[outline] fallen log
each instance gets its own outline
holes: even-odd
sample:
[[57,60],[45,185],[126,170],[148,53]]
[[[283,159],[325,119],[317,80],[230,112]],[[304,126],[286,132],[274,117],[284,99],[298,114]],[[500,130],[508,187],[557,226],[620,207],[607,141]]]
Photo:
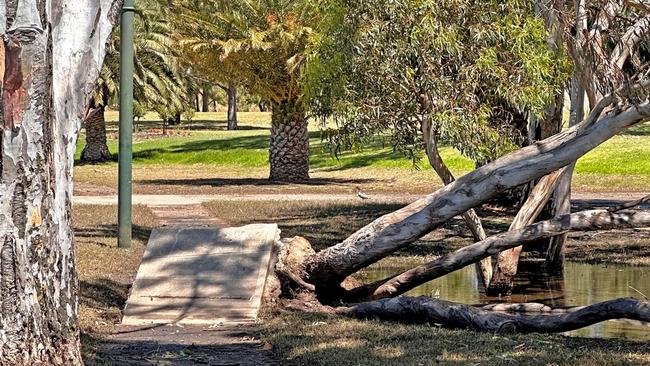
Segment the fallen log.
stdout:
[[439,258],[386,279],[352,289],[345,296],[345,301],[352,302],[380,299],[400,295],[422,284],[450,273],[482,259],[517,246],[545,238],[552,237],[572,231],[581,231],[604,230],[616,228],[628,228],[650,226],[650,210],[636,210],[624,211],[617,213],[610,210],[588,210],[566,215],[559,218],[538,222],[520,229],[506,232],[489,237],[485,240],[469,245]]
[[420,238],[453,217],[483,203],[495,195],[508,189],[541,177],[567,165],[626,128],[650,118],[650,103],[646,102],[619,111],[612,111],[587,128],[583,124],[591,122],[587,119],[581,124],[533,145],[526,147],[479,168],[431,194],[399,210],[381,217],[356,232],[342,242],[310,256],[306,261],[304,268],[304,279],[316,286],[317,291],[326,295],[330,290],[336,290],[346,277]]
[[348,307],[339,307],[334,310],[339,314],[364,319],[375,319],[422,324],[438,324],[447,328],[470,329],[480,331],[503,333],[553,333],[569,331],[581,328],[607,320],[618,319],[628,319],[646,322],[650,322],[650,303],[632,298],[624,298],[607,301],[579,308],[558,314],[528,315],[510,314],[487,310],[473,306],[425,297],[399,297],[362,303]]

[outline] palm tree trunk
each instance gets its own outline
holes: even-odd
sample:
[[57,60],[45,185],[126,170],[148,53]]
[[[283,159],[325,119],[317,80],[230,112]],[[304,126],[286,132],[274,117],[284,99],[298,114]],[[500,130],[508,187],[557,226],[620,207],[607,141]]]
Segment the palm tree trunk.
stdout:
[[[204,83],[202,95],[202,99],[201,112],[209,112],[210,92],[211,89],[209,84],[208,83]],[[198,94],[197,96],[197,109],[198,107]]]
[[228,130],[238,130],[237,111],[237,87],[233,84],[229,84],[227,89],[228,103]]
[[105,105],[100,105],[91,107],[90,113],[84,122],[86,133],[86,144],[81,154],[81,161],[94,164],[104,162],[111,160],[111,155],[108,149],[105,122]]
[[291,100],[287,100],[274,104],[272,110],[272,118],[271,139],[269,152],[270,158],[270,180],[288,182],[299,182],[309,180],[309,149],[308,122],[306,118],[304,109],[299,101]]

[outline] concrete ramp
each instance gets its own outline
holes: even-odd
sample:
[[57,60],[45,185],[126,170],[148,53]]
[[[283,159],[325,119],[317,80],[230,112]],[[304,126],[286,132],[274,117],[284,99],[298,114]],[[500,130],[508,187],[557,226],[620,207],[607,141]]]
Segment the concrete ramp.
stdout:
[[127,325],[143,325],[177,323],[195,324],[238,323],[254,321],[257,316],[269,268],[272,248],[280,233],[276,224],[257,224],[234,228],[206,227],[173,227],[157,229],[152,232],[125,309],[122,324]]

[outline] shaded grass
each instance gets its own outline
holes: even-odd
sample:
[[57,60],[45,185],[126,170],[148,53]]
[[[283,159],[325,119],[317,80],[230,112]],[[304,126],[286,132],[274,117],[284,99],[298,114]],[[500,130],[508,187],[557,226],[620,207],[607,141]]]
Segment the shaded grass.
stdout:
[[[203,204],[212,215],[221,218],[229,225],[236,226],[252,223],[278,223],[283,238],[298,236],[306,238],[317,251],[340,242],[359,229],[383,215],[399,209],[410,202],[398,200],[391,202],[372,202],[356,200],[344,201],[319,201],[315,202],[285,201],[262,202],[242,200],[238,202],[226,201],[214,201]],[[609,231],[580,233],[570,233],[566,249],[566,258],[576,262],[603,264],[650,265],[650,230],[640,229],[623,229]],[[456,217],[408,247],[400,250],[384,261],[393,264],[398,256],[404,262],[430,259],[473,243],[472,235],[462,220]],[[512,214],[481,209],[477,210],[488,235],[495,234],[507,230],[512,219]],[[590,209],[589,205],[584,204],[580,209]],[[380,262],[377,266],[382,266],[386,263]]]
[[[251,112],[238,114],[242,131],[225,131],[226,118],[223,112],[197,113],[192,125],[194,129],[181,136],[141,140],[134,143],[134,155],[135,173],[147,167],[161,171],[167,170],[176,174],[168,174],[162,178],[195,179],[197,174],[182,174],[189,169],[204,172],[200,178],[266,178],[268,174],[269,113]],[[650,122],[635,127],[613,138],[580,159],[577,165],[574,187],[581,190],[604,191],[618,190],[627,191],[650,191]],[[424,160],[415,166],[400,153],[393,150],[388,141],[378,137],[360,150],[344,152],[337,159],[332,156],[326,142],[322,141],[318,126],[313,122],[310,126],[311,165],[312,175],[323,177],[344,175],[349,178],[371,174],[371,170],[395,183],[395,189],[416,192],[421,191],[411,189],[414,180],[423,180],[428,174],[422,174],[418,169],[430,171]],[[474,165],[457,151],[449,147],[442,147],[441,153],[452,171],[459,176],[472,170]],[[80,179],[90,184],[108,186],[105,181],[87,179],[86,170],[91,169],[81,165],[77,170]],[[144,129],[161,127],[154,114],[150,114],[139,125]],[[109,138],[109,149],[117,160],[117,140]],[[111,171],[116,169],[116,163],[112,162],[101,166]],[[83,135],[78,143],[77,160],[84,144]],[[108,121],[115,121],[117,113],[107,112]],[[109,122],[108,130],[115,132],[116,122]],[[427,185],[436,184],[438,179],[428,180]],[[114,179],[108,179],[111,188],[115,188]],[[187,124],[177,128],[189,128]]]
[[75,205],[73,211],[75,243],[80,290],[79,326],[82,334],[82,352],[86,360],[92,359],[100,346],[96,339],[102,335],[110,334],[121,321],[121,314],[151,231],[157,224],[153,214],[146,206],[133,206],[134,235],[132,248],[126,249],[117,249],[117,206],[83,205]]
[[363,321],[331,316],[281,310],[268,313],[263,326],[267,339],[274,347],[274,351],[286,360],[303,365],[467,365],[650,365],[650,350],[647,343],[562,337],[558,335],[543,335],[537,334],[500,336],[463,330],[451,330],[425,325],[407,325],[367,320]]

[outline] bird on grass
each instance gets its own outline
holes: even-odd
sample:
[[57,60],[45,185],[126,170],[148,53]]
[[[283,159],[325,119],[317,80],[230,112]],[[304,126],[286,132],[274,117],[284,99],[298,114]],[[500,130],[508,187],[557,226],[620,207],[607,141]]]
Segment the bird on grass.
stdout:
[[361,187],[357,187],[357,196],[362,200],[366,200],[371,198],[359,188]]

